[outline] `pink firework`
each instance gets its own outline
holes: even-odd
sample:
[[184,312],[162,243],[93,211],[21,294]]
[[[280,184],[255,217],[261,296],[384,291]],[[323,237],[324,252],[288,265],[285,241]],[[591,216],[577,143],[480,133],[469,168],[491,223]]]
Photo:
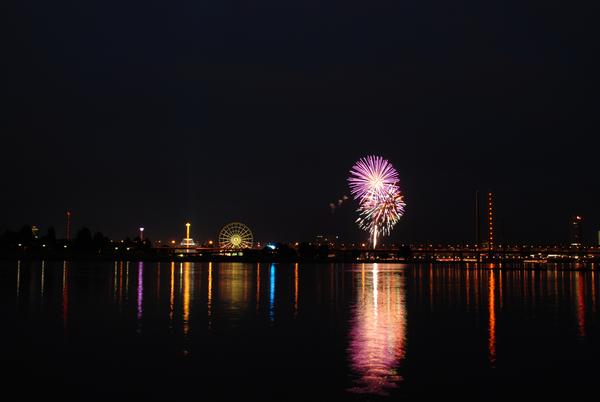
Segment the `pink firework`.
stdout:
[[359,217],[357,221],[360,227],[371,234],[373,248],[377,247],[377,240],[380,235],[389,235],[393,228],[403,215],[406,204],[398,185],[398,173],[388,161],[378,156],[368,156],[359,160],[352,168],[348,180],[351,192],[354,197],[359,203]]
[[350,172],[350,176],[348,180],[352,196],[361,203],[364,199],[381,196],[387,192],[389,186],[394,186],[398,179],[398,173],[387,160],[379,156],[367,156],[359,160],[353,167]]

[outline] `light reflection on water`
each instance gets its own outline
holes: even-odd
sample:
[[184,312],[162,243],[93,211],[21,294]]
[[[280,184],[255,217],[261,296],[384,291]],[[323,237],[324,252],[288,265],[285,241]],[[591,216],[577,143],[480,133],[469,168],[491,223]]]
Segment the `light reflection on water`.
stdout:
[[175,263],[173,262],[171,263],[170,276],[170,293],[169,304],[169,319],[171,329],[172,327],[172,323],[174,318],[175,308],[175,303],[174,305],[175,299]]
[[580,272],[576,272],[576,303],[577,325],[577,333],[580,338],[585,338],[586,334],[585,321],[585,306],[584,295],[585,291],[584,278]]
[[68,262],[65,261],[63,264],[62,277],[62,307],[63,327],[66,334],[67,329],[68,317],[68,309],[69,305],[68,292],[69,283],[68,285]]
[[355,285],[356,299],[352,308],[352,317],[349,324],[350,336],[350,344],[348,348],[352,369],[358,376],[355,386],[351,388],[351,392],[387,395],[388,390],[396,387],[402,378],[398,373],[398,368],[406,352],[406,333],[407,317],[404,273],[396,268],[380,264],[374,264],[367,266],[362,263],[359,276],[355,276]]
[[220,313],[232,317],[238,317],[244,314],[251,304],[249,288],[253,286],[253,280],[250,279],[253,273],[253,267],[234,263],[232,264],[221,264],[218,269],[218,298]]
[[190,301],[192,289],[192,278],[193,272],[191,263],[182,263],[183,282],[182,323],[183,323],[182,328],[184,335],[188,335],[189,331],[190,323]]
[[[462,344],[488,368],[498,369],[507,366],[507,351],[515,346],[521,330],[516,324],[541,323],[541,328],[561,331],[561,341],[571,339],[582,344],[594,336],[595,315],[597,311],[597,276],[593,270],[566,270],[553,266],[515,268],[507,264],[445,266],[376,264],[336,265],[214,263],[170,263],[161,270],[159,263],[127,262],[89,264],[46,262],[5,263],[5,275],[13,275],[4,282],[7,306],[18,313],[33,311],[55,320],[66,338],[73,328],[99,311],[110,311],[111,317],[130,323],[139,337],[150,336],[164,326],[181,344],[178,350],[191,357],[191,351],[204,353],[211,348],[209,335],[258,331],[262,337],[285,326],[293,332],[313,321],[326,328],[337,320],[343,332],[343,345],[349,377],[343,389],[354,394],[387,395],[407,384],[407,360],[420,358],[411,347],[408,328],[418,328],[413,321],[424,318],[433,322],[449,317],[459,317],[456,337],[469,337],[473,342]],[[437,343],[443,344],[452,333],[435,337]],[[303,340],[293,339],[288,345],[293,345]],[[313,330],[305,330],[304,336],[310,336]],[[550,331],[547,336],[558,336]]]
[[297,262],[294,266],[294,317],[297,317],[298,313],[299,303],[298,305],[299,291],[299,267]]
[[488,358],[491,366],[494,367],[496,363],[496,296],[495,273],[492,271],[489,276],[488,300],[489,318],[488,330],[489,334],[488,341]]
[[256,312],[260,311],[259,310],[260,302],[260,275],[261,277],[260,270],[260,263],[257,263],[256,270],[256,294],[255,296]]
[[17,264],[16,284],[16,304],[18,307],[20,296],[20,291],[21,283],[20,285],[21,279],[21,261],[18,261]]
[[143,281],[144,263],[139,261],[138,266],[137,291],[137,301],[136,305],[137,309],[137,319],[138,321],[142,319],[143,309],[143,296],[144,288]]
[[269,291],[269,319],[274,322],[275,316],[275,274],[276,270],[275,268],[275,264],[271,264],[270,271],[270,278],[269,282],[270,286]]

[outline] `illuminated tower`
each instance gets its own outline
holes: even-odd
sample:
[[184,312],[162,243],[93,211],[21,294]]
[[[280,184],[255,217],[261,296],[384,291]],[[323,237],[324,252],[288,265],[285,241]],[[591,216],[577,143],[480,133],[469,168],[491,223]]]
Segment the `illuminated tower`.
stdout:
[[494,234],[493,203],[493,194],[492,192],[488,192],[488,245],[490,249],[492,249],[494,244]]
[[578,246],[582,245],[582,228],[583,220],[582,216],[577,215],[572,218],[570,223],[571,239],[571,245]]
[[475,192],[475,245],[478,246],[480,241],[479,239],[480,233],[479,235],[480,227],[479,206],[479,192],[477,189]]
[[66,211],[66,240],[70,240],[71,234],[71,213],[70,211]]
[[140,237],[139,235],[141,241],[143,241],[144,228],[142,227],[139,228],[140,233]]
[[180,244],[182,246],[189,247],[196,246],[196,245],[194,241],[190,236],[190,229],[191,225],[190,223],[186,223],[186,236],[182,241]]

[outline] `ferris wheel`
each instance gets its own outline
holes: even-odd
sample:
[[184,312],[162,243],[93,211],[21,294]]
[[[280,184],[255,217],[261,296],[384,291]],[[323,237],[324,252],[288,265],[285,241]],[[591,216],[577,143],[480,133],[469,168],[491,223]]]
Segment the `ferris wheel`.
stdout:
[[226,225],[222,228],[219,234],[219,246],[223,249],[232,249],[251,248],[253,244],[253,236],[251,230],[244,224],[238,222],[234,222]]

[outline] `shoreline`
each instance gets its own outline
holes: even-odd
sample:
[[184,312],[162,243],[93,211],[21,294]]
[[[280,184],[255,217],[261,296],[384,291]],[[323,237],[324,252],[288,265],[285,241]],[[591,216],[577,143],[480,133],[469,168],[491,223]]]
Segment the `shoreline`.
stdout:
[[175,255],[165,256],[122,256],[56,255],[24,255],[20,256],[0,256],[0,261],[9,262],[25,261],[30,262],[41,261],[64,262],[164,262],[168,263],[175,262],[185,263],[189,262],[214,263],[263,263],[267,264],[276,263],[296,263],[322,265],[339,264],[368,264],[421,265],[477,267],[494,270],[525,270],[538,269],[545,270],[554,268],[564,271],[570,270],[575,271],[589,271],[596,270],[595,265],[599,260],[554,260],[550,261],[544,260],[531,260],[509,259],[486,261],[464,261],[460,260],[448,261],[418,259],[358,259],[338,258],[316,259],[288,258],[268,258],[221,256],[179,256]]

